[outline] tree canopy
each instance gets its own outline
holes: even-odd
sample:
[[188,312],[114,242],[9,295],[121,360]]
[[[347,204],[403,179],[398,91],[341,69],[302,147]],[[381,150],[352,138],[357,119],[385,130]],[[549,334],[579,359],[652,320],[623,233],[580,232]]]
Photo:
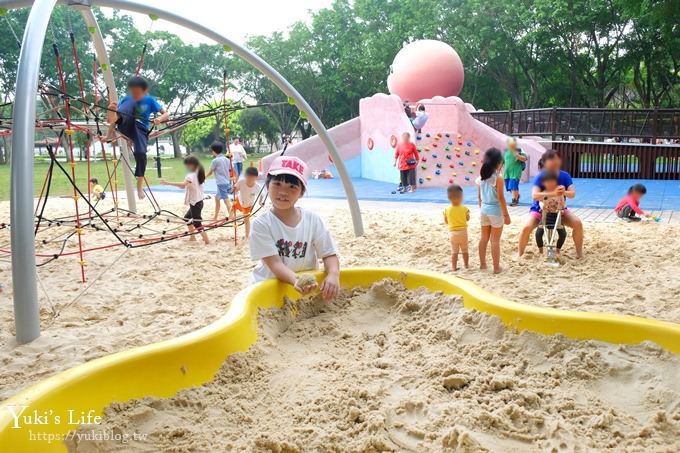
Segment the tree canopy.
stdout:
[[[548,107],[676,107],[680,98],[680,9],[676,0],[336,0],[330,8],[310,12],[309,21],[291,24],[283,31],[249,38],[246,44],[296,87],[328,127],[357,116],[360,98],[387,91],[386,80],[393,58],[403,45],[418,39],[439,39],[453,46],[461,56],[465,69],[465,85],[460,97],[485,110]],[[109,48],[117,86],[124,87],[126,79],[133,74],[145,42],[148,47],[142,73],[152,84],[152,93],[174,112],[196,110],[222,98],[223,71],[227,71],[231,90],[259,103],[286,101],[285,95],[254,68],[217,45],[187,45],[171,32],[136,29],[130,16],[117,12],[105,14],[94,9]],[[61,50],[70,94],[79,92],[70,50],[69,31],[73,31],[81,61],[86,94],[92,96],[92,52],[89,33],[77,12],[64,7],[55,8],[42,61],[41,76],[46,83],[58,83],[51,43],[54,39]],[[295,127],[305,138],[313,132],[307,121],[300,121],[296,107],[286,104],[267,107],[267,111],[244,111],[236,125],[245,138],[263,138],[271,143]],[[19,48],[12,33],[0,34],[0,87],[4,102],[11,100]],[[4,18],[18,36],[22,34],[28,10],[10,11]],[[204,143],[208,138],[192,137],[192,144]],[[206,122],[204,130],[216,131]]]

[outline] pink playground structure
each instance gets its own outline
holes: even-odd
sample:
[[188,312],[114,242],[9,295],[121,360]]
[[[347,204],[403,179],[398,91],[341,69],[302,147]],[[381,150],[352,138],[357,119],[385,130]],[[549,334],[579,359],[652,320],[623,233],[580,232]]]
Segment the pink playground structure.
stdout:
[[[481,157],[485,149],[494,147],[504,150],[509,137],[474,119],[471,114],[476,108],[457,97],[463,85],[463,66],[455,50],[441,41],[423,40],[406,45],[396,56],[387,82],[391,95],[379,93],[360,101],[359,116],[329,130],[351,177],[398,183],[399,172],[393,165],[395,149],[403,132],[409,132],[421,155],[418,171],[419,184],[423,187],[444,187],[450,184],[472,185],[478,175]],[[289,147],[286,154],[297,156],[306,161],[312,171],[330,170],[334,174],[333,162],[319,138],[313,137]],[[545,150],[538,142],[526,139],[517,139],[518,145],[529,157],[524,179],[537,173],[538,160]],[[417,104],[424,105],[429,118],[420,134],[416,132],[404,109],[405,101],[413,107]],[[265,173],[277,153],[263,159],[263,169]]]

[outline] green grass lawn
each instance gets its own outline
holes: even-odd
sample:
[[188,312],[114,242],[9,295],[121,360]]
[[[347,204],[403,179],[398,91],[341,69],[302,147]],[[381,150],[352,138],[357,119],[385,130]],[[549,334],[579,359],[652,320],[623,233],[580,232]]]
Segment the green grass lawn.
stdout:
[[[182,181],[185,174],[182,159],[161,159],[162,178],[170,181]],[[55,164],[50,191],[50,196],[72,195],[72,188],[67,178]],[[49,167],[49,162],[36,161],[34,168],[34,195],[38,197]],[[10,165],[0,165],[0,201],[9,200],[10,188]],[[76,182],[82,193],[88,193],[87,163],[78,161],[76,167]],[[104,186],[108,180],[105,163],[101,160],[91,163],[91,176],[98,179],[100,184]],[[158,184],[156,165],[150,153],[146,175],[150,185]],[[249,154],[248,163],[243,167],[252,164],[258,166],[260,159],[267,154]],[[123,163],[119,163],[118,168],[118,177],[119,191],[124,191]],[[199,156],[202,163],[207,170],[212,159],[208,156]],[[70,173],[70,165],[60,160],[63,167]],[[113,164],[109,161],[109,168],[113,170]]]

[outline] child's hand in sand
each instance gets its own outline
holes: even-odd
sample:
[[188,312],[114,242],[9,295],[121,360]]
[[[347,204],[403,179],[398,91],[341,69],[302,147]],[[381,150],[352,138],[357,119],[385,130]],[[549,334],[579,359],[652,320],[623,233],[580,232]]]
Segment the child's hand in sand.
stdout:
[[313,275],[309,274],[302,274],[297,277],[294,287],[297,291],[304,295],[306,295],[318,288],[318,284],[316,280]]
[[330,300],[335,299],[338,295],[340,286],[339,283],[339,276],[336,274],[328,274],[321,286],[321,291],[322,295],[325,300]]

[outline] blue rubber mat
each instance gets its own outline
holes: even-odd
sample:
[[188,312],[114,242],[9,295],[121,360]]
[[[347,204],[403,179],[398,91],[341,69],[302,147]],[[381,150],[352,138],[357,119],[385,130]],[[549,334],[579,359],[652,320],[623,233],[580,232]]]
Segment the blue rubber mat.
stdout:
[[[641,207],[646,210],[669,210],[680,211],[680,181],[638,180],[584,179],[574,179],[577,196],[568,202],[570,207],[613,208],[633,183],[643,183],[647,188],[647,195],[642,199]],[[399,194],[392,194],[397,185],[360,178],[352,179],[359,200],[398,202],[448,203],[445,188],[419,188],[415,193]],[[338,178],[330,180],[310,180],[309,185],[308,196],[312,198],[333,199],[345,199],[345,193]],[[477,203],[476,187],[470,186],[464,188],[464,203],[471,206]],[[525,183],[520,185],[521,205],[530,204],[531,184]],[[155,186],[151,189],[160,192],[182,192],[183,190],[168,186]],[[212,179],[205,182],[205,191],[209,194],[216,193],[215,181]]]

